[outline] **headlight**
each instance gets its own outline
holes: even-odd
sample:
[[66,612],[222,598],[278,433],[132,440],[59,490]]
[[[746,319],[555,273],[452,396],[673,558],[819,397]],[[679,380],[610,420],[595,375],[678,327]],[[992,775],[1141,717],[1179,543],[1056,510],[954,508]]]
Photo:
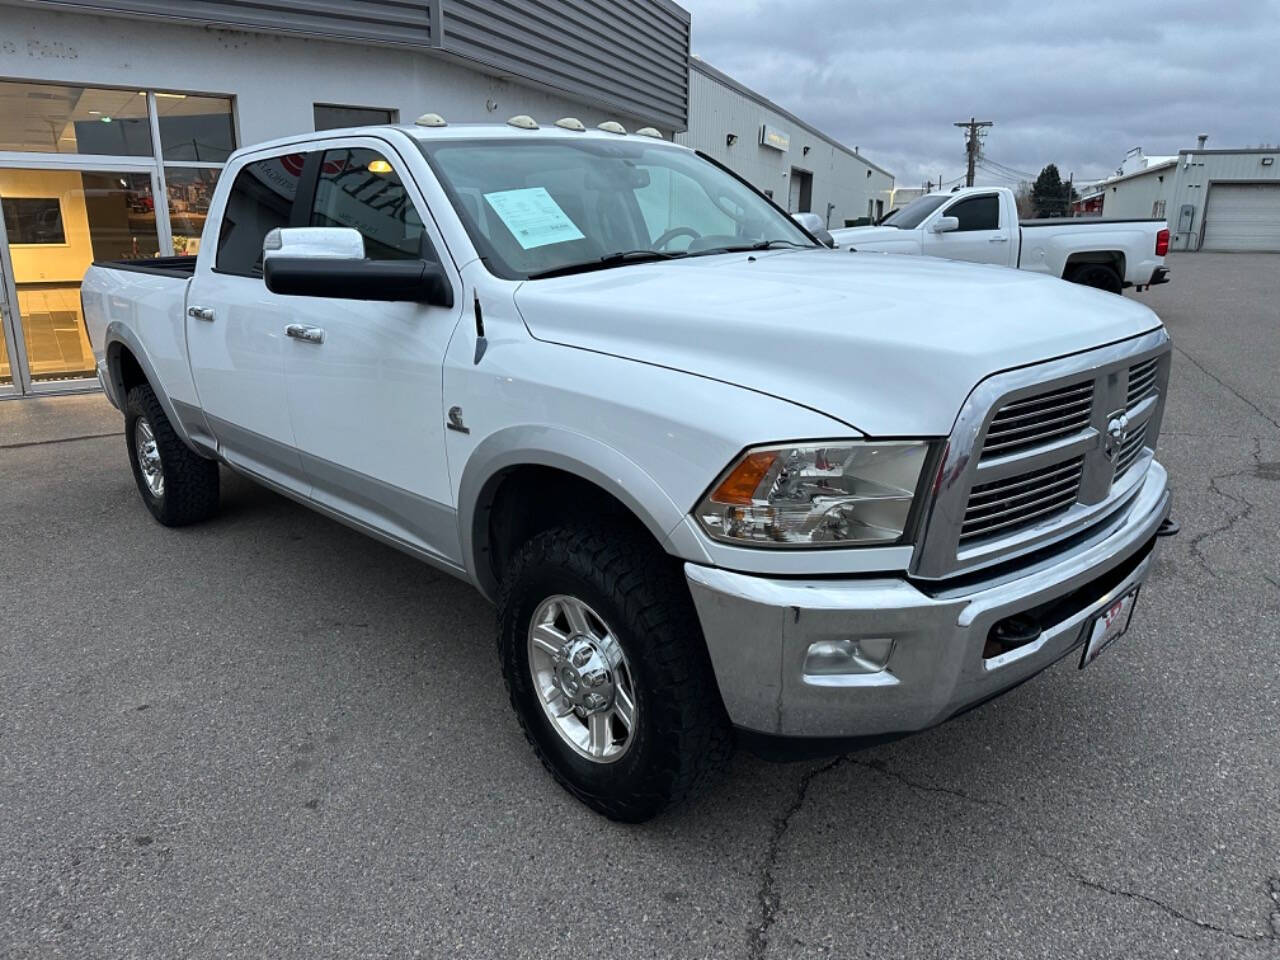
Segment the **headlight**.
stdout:
[[897,543],[904,537],[916,488],[928,453],[928,443],[916,441],[864,442],[853,441],[844,443],[792,444],[750,449],[737,460],[699,504],[695,513],[703,529],[716,539],[738,544],[777,547],[835,546]]

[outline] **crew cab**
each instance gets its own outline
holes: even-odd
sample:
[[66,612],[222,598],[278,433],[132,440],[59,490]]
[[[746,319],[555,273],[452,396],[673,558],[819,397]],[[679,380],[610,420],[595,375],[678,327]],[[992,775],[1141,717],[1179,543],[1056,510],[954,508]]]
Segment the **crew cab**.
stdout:
[[1014,193],[1005,187],[972,187],[949,193],[931,192],[888,214],[878,225],[834,230],[830,234],[837,245],[862,252],[872,251],[927,256],[1004,266],[1053,276],[1116,293],[1131,286],[1139,290],[1168,281],[1169,272],[1163,261],[1169,250],[1170,233],[1163,219],[1051,218],[1019,221]]
[[761,193],[707,157],[646,131],[514,117],[507,125],[452,125],[431,114],[418,123],[299,135],[237,151],[219,178],[196,257],[94,264],[81,290],[104,392],[124,414],[127,452],[143,504],[162,525],[200,522],[217,512],[221,467],[229,468],[470,583],[496,604],[499,661],[515,714],[546,769],[577,798],[612,818],[638,822],[695,790],[739,744],[783,758],[839,751],[932,727],[1069,657],[1084,666],[1125,630],[1171,506],[1165,469],[1154,458],[1170,370],[1170,338],[1145,306],[1044,277],[929,259],[829,250]]

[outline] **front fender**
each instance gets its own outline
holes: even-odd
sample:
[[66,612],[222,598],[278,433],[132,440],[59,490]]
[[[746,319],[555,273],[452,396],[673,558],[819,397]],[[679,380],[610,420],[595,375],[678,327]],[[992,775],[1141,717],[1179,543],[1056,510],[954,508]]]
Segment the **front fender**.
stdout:
[[685,513],[643,468],[600,440],[566,429],[547,425],[509,426],[485,438],[469,455],[460,482],[458,497],[458,520],[463,563],[476,584],[491,601],[496,596],[497,584],[483,558],[487,552],[487,507],[505,470],[519,466],[542,466],[562,470],[595,484],[621,502],[646,526],[658,542],[663,543],[674,528],[682,522]]

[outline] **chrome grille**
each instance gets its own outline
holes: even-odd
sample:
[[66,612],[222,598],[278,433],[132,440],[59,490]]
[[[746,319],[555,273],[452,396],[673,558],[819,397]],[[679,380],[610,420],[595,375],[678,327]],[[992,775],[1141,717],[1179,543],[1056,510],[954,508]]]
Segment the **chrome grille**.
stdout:
[[1081,382],[1004,405],[996,414],[988,428],[982,452],[983,459],[1007,455],[1079,433],[1089,427],[1093,400],[1094,381]]
[[921,541],[913,557],[912,572],[921,578],[939,580],[992,565],[1043,548],[1099,523],[1129,503],[1141,486],[1159,433],[1170,361],[1169,339],[1162,329],[1121,343],[996,375],[976,386],[959,415],[944,452]]
[[1159,357],[1132,365],[1129,370],[1126,408],[1131,409],[1149,396],[1155,391]]
[[960,535],[961,543],[1014,529],[1026,523],[1037,522],[1070,508],[1076,501],[1083,472],[1083,456],[1069,461],[973,487],[967,505]]

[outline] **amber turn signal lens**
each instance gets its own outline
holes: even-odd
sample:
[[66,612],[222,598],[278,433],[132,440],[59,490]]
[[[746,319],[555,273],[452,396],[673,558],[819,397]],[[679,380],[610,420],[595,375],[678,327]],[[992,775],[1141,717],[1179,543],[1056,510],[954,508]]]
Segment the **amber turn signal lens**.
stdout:
[[724,481],[716,488],[710,499],[714,502],[724,504],[750,505],[762,479],[779,457],[779,451],[759,451],[744,457]]

